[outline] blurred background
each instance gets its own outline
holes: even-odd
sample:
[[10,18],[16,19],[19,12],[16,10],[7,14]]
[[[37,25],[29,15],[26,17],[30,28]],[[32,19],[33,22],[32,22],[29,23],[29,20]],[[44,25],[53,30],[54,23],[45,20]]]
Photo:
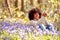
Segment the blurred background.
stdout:
[[[29,12],[29,10],[31,10],[32,8],[39,8],[41,10],[42,13],[47,13],[48,16],[46,17],[50,23],[51,22],[57,28],[57,30],[60,30],[60,0],[0,0],[0,22],[7,20],[7,21],[15,22],[15,21],[19,21],[19,20],[22,21],[23,20],[24,22],[21,23],[26,23],[29,22],[29,19],[28,19],[28,12]],[[20,19],[21,19],[21,20]]]
[[[60,0],[0,0],[0,40],[42,40],[40,39],[45,40],[60,40]],[[41,12],[42,13],[46,13],[47,14],[46,19],[47,17],[48,22],[53,24],[55,29],[57,30],[53,30],[57,32],[56,33],[49,31],[42,31],[38,29],[34,29],[34,27],[32,26],[27,25],[27,27],[26,24],[28,24],[30,21],[28,17],[29,10],[33,9],[34,8],[39,8]],[[23,24],[25,25],[22,25]],[[32,31],[31,32],[31,30],[32,30]]]

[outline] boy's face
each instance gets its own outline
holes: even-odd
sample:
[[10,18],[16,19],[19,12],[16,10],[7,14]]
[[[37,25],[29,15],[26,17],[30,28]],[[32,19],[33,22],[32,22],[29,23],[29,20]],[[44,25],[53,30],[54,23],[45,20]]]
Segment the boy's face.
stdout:
[[34,15],[34,19],[38,20],[39,18],[39,13],[35,13]]

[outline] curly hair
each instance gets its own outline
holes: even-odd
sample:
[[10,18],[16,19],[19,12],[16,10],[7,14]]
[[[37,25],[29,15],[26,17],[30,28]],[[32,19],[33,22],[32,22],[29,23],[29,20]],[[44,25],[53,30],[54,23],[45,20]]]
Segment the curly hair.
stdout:
[[35,9],[30,10],[28,15],[29,19],[29,20],[33,20],[34,18],[34,14],[37,13],[39,14],[39,18],[41,18],[41,13],[39,9],[37,8],[33,8]]

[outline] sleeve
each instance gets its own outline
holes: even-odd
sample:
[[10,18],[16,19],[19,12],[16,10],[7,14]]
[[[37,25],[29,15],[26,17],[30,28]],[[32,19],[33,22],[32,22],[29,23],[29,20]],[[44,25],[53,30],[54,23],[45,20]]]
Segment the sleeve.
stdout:
[[35,26],[36,25],[35,21],[31,20],[30,23],[31,26]]
[[48,25],[49,23],[47,19],[48,18],[44,18],[45,20],[45,24]]
[[42,17],[41,18],[38,22],[38,24],[42,24],[46,25],[49,24],[49,23],[47,19],[48,18]]

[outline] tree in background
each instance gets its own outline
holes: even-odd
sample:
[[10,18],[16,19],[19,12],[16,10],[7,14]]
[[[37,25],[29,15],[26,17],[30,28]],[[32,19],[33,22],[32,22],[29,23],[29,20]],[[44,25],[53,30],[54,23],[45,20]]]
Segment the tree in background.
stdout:
[[24,0],[21,0],[21,11],[24,11]]
[[17,9],[18,5],[18,0],[15,0],[15,6]]
[[33,0],[30,0],[30,3],[33,7]]
[[37,0],[38,3],[41,3],[43,1],[41,0]]
[[[8,1],[7,0],[3,0],[3,4],[2,5],[4,9],[5,10],[9,10],[9,8]],[[10,12],[11,11],[9,11],[9,12]]]
[[2,2],[3,12],[7,12],[6,15],[8,16],[12,16],[10,14],[11,12],[9,6],[8,0],[3,0]]

